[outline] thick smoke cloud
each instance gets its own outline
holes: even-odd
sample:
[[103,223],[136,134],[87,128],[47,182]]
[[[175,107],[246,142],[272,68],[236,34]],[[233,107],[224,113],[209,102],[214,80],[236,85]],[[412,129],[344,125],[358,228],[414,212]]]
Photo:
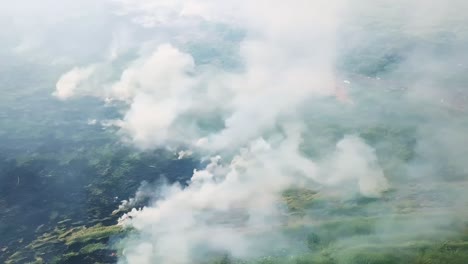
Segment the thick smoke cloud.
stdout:
[[[461,29],[449,27],[460,22],[447,21],[447,17],[464,17],[458,12],[467,6],[462,1],[436,2],[429,7],[425,1],[286,1],[217,1],[201,0],[173,1],[121,0],[112,2],[116,16],[155,34],[153,39],[145,39],[138,43],[125,44],[136,55],[121,63],[118,53],[104,59],[73,67],[59,79],[54,95],[62,100],[77,96],[95,96],[109,102],[122,102],[126,104],[125,112],[120,120],[113,120],[124,140],[144,150],[163,147],[173,151],[185,150],[210,161],[203,170],[195,170],[188,186],[167,186],[162,192],[162,198],[139,210],[135,209],[121,218],[121,224],[135,229],[139,233],[125,240],[121,263],[191,263],[204,252],[226,252],[235,257],[246,258],[265,254],[270,236],[281,237],[279,233],[262,231],[274,230],[281,225],[285,208],[281,207],[281,193],[290,188],[308,188],[335,195],[344,200],[359,194],[368,198],[379,198],[394,185],[397,189],[408,182],[400,180],[405,174],[409,181],[423,177],[432,182],[444,168],[433,168],[435,164],[448,159],[453,169],[466,174],[467,168],[461,157],[467,152],[457,145],[465,140],[466,124],[457,125],[461,110],[440,84],[446,80],[443,75],[449,73],[458,75],[465,69],[463,65],[453,70],[467,54],[461,47],[467,39]],[[231,68],[210,61],[204,63],[191,48],[191,41],[213,40],[227,32],[206,30],[207,25],[242,30],[242,39],[231,40],[228,35],[220,43],[228,42],[235,47],[232,55],[241,62]],[[386,142],[392,135],[372,140],[372,136],[359,135],[367,128],[401,126],[417,132],[414,154],[402,153],[403,158],[379,154],[395,146]],[[448,54],[440,55],[445,47],[429,42],[437,39],[437,32],[457,34]],[[341,127],[342,132],[326,131],[322,135],[322,126]],[[456,109],[456,114],[444,114],[445,108]],[[406,156],[416,156],[406,163]],[[420,108],[432,104],[432,109]],[[261,234],[266,239],[255,239]]]
[[[251,35],[239,43],[239,55],[244,63],[241,73],[234,73],[207,67],[195,70],[193,58],[170,44],[161,44],[156,46],[153,51],[143,55],[123,71],[119,81],[102,85],[101,89],[89,91],[81,91],[83,95],[96,95],[130,102],[130,109],[121,124],[123,131],[128,133],[134,142],[144,148],[164,145],[168,143],[167,134],[171,134],[171,140],[181,143],[217,150],[238,148],[275,126],[276,119],[284,115],[294,115],[294,106],[303,103],[307,98],[315,96],[332,96],[335,92],[333,70],[335,34],[339,9],[337,3],[318,2],[313,4],[299,1],[293,5],[281,3],[259,2],[254,15],[249,3],[241,2],[231,5],[240,12],[228,18],[233,23],[237,23]],[[154,8],[157,16],[164,16],[172,14],[174,20],[205,19],[210,13],[186,14],[186,6],[194,6],[197,2],[179,3],[124,1],[124,9],[138,10],[151,13]],[[201,132],[197,124],[191,124],[183,117],[194,112],[204,113],[218,111],[223,115],[224,125],[220,130],[207,134]],[[203,10],[214,13],[223,12],[225,6],[215,2],[202,2]],[[77,87],[69,82],[58,82],[57,91],[70,90],[68,86]],[[283,16],[285,22],[272,23],[274,16]],[[63,77],[77,76],[76,68]],[[308,9],[312,10],[301,14],[297,14],[298,10]],[[144,113],[161,112],[157,115]],[[183,133],[187,129],[192,132],[188,134]]]
[[[353,191],[360,190],[363,195],[370,197],[378,197],[388,188],[388,184],[381,171],[369,162],[376,160],[372,150],[357,137],[348,137],[339,142],[337,151],[322,167],[297,153],[297,135],[289,135],[277,145],[272,145],[262,139],[254,141],[229,163],[225,165],[219,156],[213,158],[204,170],[195,170],[188,187],[172,186],[165,192],[164,198],[140,210],[133,210],[121,219],[123,225],[130,225],[142,234],[139,239],[129,241],[129,245],[123,253],[128,263],[189,263],[200,256],[195,249],[229,252],[233,257],[246,258],[268,253],[261,249],[269,247],[268,239],[284,241],[279,234],[262,233],[282,225],[281,219],[285,212],[277,205],[281,203],[279,198],[282,191],[289,187],[300,186],[309,179],[335,189],[340,184],[357,184],[357,188],[348,190]],[[254,238],[260,234],[269,238],[259,240]]]

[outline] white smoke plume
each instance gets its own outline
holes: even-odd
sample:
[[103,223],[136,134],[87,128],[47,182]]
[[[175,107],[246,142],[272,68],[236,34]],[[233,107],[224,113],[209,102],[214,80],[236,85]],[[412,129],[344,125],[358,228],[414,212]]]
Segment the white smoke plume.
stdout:
[[[334,71],[336,32],[344,1],[309,1],[297,0],[292,2],[272,1],[257,1],[253,7],[251,2],[243,1],[222,4],[214,1],[182,1],[178,2],[144,1],[123,1],[123,12],[136,13],[135,21],[147,27],[179,20],[183,21],[191,19],[232,23],[246,31],[247,37],[239,43],[239,55],[243,65],[240,71],[197,65],[192,56],[171,44],[159,44],[153,51],[144,53],[127,67],[115,83],[102,83],[98,91],[83,87],[81,95],[92,95],[127,102],[130,108],[117,124],[127,139],[143,149],[165,146],[178,146],[187,145],[205,155],[223,155],[215,159],[203,170],[195,171],[188,187],[172,186],[162,199],[140,210],[135,210],[122,217],[122,224],[136,229],[139,233],[138,239],[129,239],[123,252],[122,263],[191,263],[197,256],[197,248],[202,247],[209,251],[223,251],[237,257],[247,257],[261,253],[261,242],[252,238],[252,231],[270,230],[279,226],[282,212],[279,206],[282,191],[295,186],[341,188],[346,184],[352,192],[371,197],[378,197],[389,188],[371,148],[357,137],[347,137],[338,143],[336,153],[322,161],[313,161],[300,151],[303,121],[298,113],[300,107],[321,98],[343,98],[345,92],[336,93],[337,78]],[[56,97],[65,98],[81,89],[79,83],[91,75],[90,71],[75,70],[62,77],[57,86]],[[213,115],[222,117],[222,126],[203,130],[197,123],[197,119]],[[126,208],[133,200],[121,205]],[[239,220],[232,215],[245,216]]]
[[328,168],[320,174],[318,165],[297,153],[297,137],[291,135],[275,147],[262,139],[254,141],[228,164],[224,165],[220,157],[214,157],[204,170],[195,171],[188,187],[184,188],[177,185],[170,187],[164,198],[140,210],[134,210],[121,218],[122,224],[136,229],[140,235],[140,240],[131,240],[123,252],[124,258],[128,263],[190,263],[199,256],[198,250],[226,252],[237,258],[247,258],[266,253],[261,247],[267,248],[267,240],[254,239],[255,236],[270,236],[262,232],[271,231],[281,226],[281,217],[285,212],[279,206],[282,191],[290,187],[301,186],[309,179],[327,186],[336,187],[336,184],[357,184],[355,191],[361,191],[365,196],[376,197],[388,188],[386,180],[378,169],[374,169],[367,163],[375,158],[369,148],[358,139],[354,137],[343,139],[338,145],[339,150],[333,158],[331,175]]
[[66,99],[71,97],[75,95],[75,91],[83,85],[83,81],[86,81],[93,73],[96,67],[91,66],[84,68],[75,68],[70,71],[62,76],[58,81],[56,86],[56,90],[53,95],[61,99]]
[[[187,187],[176,185],[167,187],[162,198],[139,210],[133,210],[121,218],[121,224],[135,228],[139,235],[126,239],[121,263],[151,263],[180,264],[193,263],[202,251],[226,252],[235,257],[251,257],[262,253],[266,239],[254,239],[266,230],[274,230],[282,224],[281,192],[293,187],[305,187],[311,189],[335,190],[342,197],[359,194],[365,197],[378,198],[391,187],[380,164],[376,151],[359,136],[352,133],[330,140],[333,147],[324,157],[316,158],[304,151],[304,142],[318,140],[306,129],[314,125],[314,116],[366,112],[369,118],[379,119],[371,112],[378,108],[374,105],[359,105],[375,95],[376,91],[368,91],[364,96],[354,89],[354,81],[342,80],[336,65],[339,54],[338,46],[359,50],[363,35],[356,29],[343,46],[338,37],[343,28],[351,27],[367,12],[386,20],[394,19],[405,26],[404,31],[413,37],[415,29],[435,26],[439,20],[421,19],[409,14],[400,14],[397,10],[425,6],[421,1],[399,2],[395,8],[383,12],[389,1],[379,1],[370,8],[368,2],[292,0],[287,2],[277,0],[239,1],[182,0],[178,1],[115,0],[117,14],[144,28],[163,31],[167,39],[156,38],[140,44],[137,57],[118,71],[113,78],[97,74],[115,66],[118,55],[113,55],[110,61],[101,61],[73,69],[60,78],[54,95],[61,99],[77,96],[94,96],[107,100],[121,101],[128,105],[122,118],[114,122],[125,140],[142,149],[166,148],[171,149],[189,148],[197,156],[211,157],[211,161],[203,170],[195,170]],[[203,31],[205,24],[241,29],[243,38],[235,44],[235,55],[241,63],[234,67],[224,67],[214,63],[201,63],[189,48],[187,35],[211,39],[217,37]],[[363,118],[335,120],[345,126],[367,124],[373,121]],[[444,17],[447,11],[430,9],[431,17]],[[419,90],[416,84],[405,100],[413,100]],[[398,80],[378,86],[389,90]],[[375,79],[367,78],[365,82],[384,83],[377,75]],[[404,63],[411,64],[419,57],[414,55]],[[135,202],[131,200],[121,205],[126,209]],[[330,112],[320,104],[332,104]],[[418,77],[428,75],[424,67]],[[423,148],[426,144],[422,139],[419,143]],[[403,64],[404,69],[413,68]]]
[[[148,54],[143,55],[122,72],[120,80],[114,83],[103,83],[100,89],[82,91],[82,95],[95,95],[129,102],[130,109],[121,123],[122,131],[129,135],[132,141],[143,148],[162,146],[174,141],[178,144],[194,144],[198,143],[199,147],[217,150],[238,148],[275,126],[276,120],[284,115],[293,114],[295,106],[314,96],[332,96],[335,92],[335,84],[333,68],[335,35],[338,14],[341,1],[332,2],[320,1],[313,3],[302,1],[292,4],[286,4],[279,2],[258,2],[255,9],[251,9],[249,3],[241,1],[232,5],[240,13],[231,13],[228,19],[239,25],[251,35],[240,43],[239,52],[244,65],[243,70],[239,74],[209,67],[196,69],[192,56],[169,44],[161,44]],[[177,4],[154,1],[123,1],[125,9],[133,8],[151,14],[153,9],[158,16],[159,10],[169,9],[162,14],[179,14],[172,19],[185,21],[196,15],[197,19],[205,20],[208,13],[186,15],[186,6],[200,5],[206,7],[199,9],[215,13],[223,12],[227,5],[209,1],[190,1]],[[222,113],[224,120],[224,128],[208,134],[202,133],[196,123],[188,123],[184,116],[195,113],[201,115],[215,111]],[[55,95],[64,97],[80,87],[68,80],[77,74],[77,70],[73,70],[63,77]],[[285,21],[277,24],[271,22],[275,16],[283,16]],[[85,81],[77,76],[77,81]],[[86,72],[85,78],[91,74]]]

